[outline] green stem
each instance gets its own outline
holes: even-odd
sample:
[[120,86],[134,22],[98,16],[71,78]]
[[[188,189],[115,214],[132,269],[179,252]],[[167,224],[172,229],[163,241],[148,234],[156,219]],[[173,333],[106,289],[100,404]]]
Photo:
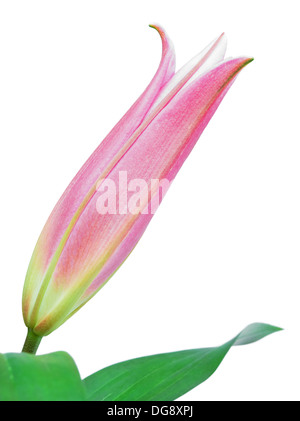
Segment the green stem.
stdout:
[[34,333],[31,329],[28,329],[27,337],[26,338],[22,351],[23,352],[34,354],[35,354],[37,350],[42,339],[42,336],[39,336]]

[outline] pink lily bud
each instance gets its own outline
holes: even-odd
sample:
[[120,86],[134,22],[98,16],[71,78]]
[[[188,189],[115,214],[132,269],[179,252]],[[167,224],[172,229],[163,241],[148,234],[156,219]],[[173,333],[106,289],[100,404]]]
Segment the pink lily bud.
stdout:
[[176,73],[173,47],[164,30],[158,26],[153,26],[160,34],[162,41],[162,58],[156,74],[145,91],[103,141],[73,179],[56,205],[45,225],[34,250],[27,273],[23,293],[23,316],[26,325],[33,334],[40,337],[49,334],[63,323],[101,289],[131,252],[144,232],[163,196],[241,69],[253,59],[247,58],[224,59],[226,42],[223,34]]

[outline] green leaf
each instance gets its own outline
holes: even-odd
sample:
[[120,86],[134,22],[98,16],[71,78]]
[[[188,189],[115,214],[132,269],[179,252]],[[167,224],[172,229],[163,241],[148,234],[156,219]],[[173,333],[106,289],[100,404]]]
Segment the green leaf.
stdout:
[[248,344],[257,341],[266,336],[282,329],[266,324],[256,323],[248,326],[233,339],[218,347],[188,350],[143,357],[122,362],[105,368],[87,377],[84,381],[87,390],[88,400],[93,401],[172,401],[186,393],[210,377],[218,367],[229,350],[232,346]]
[[86,392],[81,380],[78,370],[72,358],[66,352],[56,352],[54,353],[38,356],[25,353],[16,353],[0,354],[0,401],[77,401],[86,400]]

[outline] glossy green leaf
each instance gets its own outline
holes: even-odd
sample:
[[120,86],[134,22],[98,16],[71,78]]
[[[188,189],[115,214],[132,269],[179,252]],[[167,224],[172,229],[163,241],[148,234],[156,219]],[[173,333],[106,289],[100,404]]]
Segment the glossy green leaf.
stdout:
[[91,375],[84,380],[88,396],[88,400],[93,401],[173,401],[209,378],[218,367],[229,350],[232,346],[249,344],[282,329],[266,324],[256,323],[248,326],[233,339],[218,347],[188,350],[150,356],[130,360],[107,367]]
[[0,354],[0,401],[80,401],[86,399],[86,393],[77,368],[72,358],[66,352],[57,352],[39,356],[25,353],[16,353]]

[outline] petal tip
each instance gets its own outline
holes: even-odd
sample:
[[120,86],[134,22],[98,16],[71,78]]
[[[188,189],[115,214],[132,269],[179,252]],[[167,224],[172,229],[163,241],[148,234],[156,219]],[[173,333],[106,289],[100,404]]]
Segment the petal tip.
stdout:
[[158,32],[162,39],[162,40],[166,40],[167,37],[166,32],[162,26],[158,24],[154,23],[150,24],[149,23],[149,27],[154,29]]
[[243,68],[252,62],[254,59],[253,57],[248,57],[250,58],[245,58],[241,65],[241,69]]
[[219,35],[219,39],[223,39],[221,38],[226,39],[227,38],[225,32],[222,32],[220,36]]
[[253,59],[255,58],[251,57],[247,59],[246,58],[246,62],[245,65],[249,64],[251,62],[255,60]]
[[162,26],[156,23],[153,23],[149,24],[149,27],[154,29],[158,31],[159,32],[165,32],[162,27]]
[[172,64],[175,69],[175,60],[174,47],[172,42],[168,36],[166,31],[165,30],[160,24],[153,23],[148,26],[156,30],[159,34],[161,38],[163,50],[163,55],[170,54],[172,57]]
[[225,54],[227,47],[227,37],[225,33],[226,32],[222,32],[220,36],[219,36],[215,42],[215,46],[220,45],[223,51],[223,56],[224,58]]
[[[250,57],[241,57],[237,59],[236,58],[236,62],[237,66],[234,71],[233,76],[237,75],[241,70],[254,60],[254,58]],[[232,60],[235,61],[235,59]]]
[[236,60],[238,67],[238,71],[242,70],[242,69],[254,60],[254,58],[250,57],[239,57],[241,58],[233,59],[228,59],[228,61],[234,61]]

